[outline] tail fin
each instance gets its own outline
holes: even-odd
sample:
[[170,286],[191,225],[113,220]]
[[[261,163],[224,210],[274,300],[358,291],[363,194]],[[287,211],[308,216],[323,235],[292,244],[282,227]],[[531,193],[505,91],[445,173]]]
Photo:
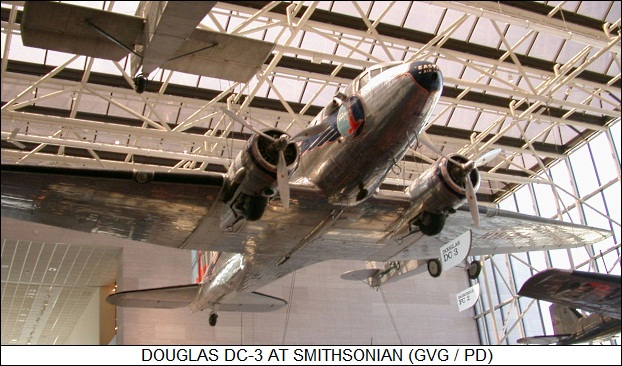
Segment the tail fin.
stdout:
[[574,333],[574,328],[577,323],[582,316],[581,314],[574,309],[562,305],[556,304],[552,304],[549,309],[551,316],[553,324],[554,334],[570,334]]

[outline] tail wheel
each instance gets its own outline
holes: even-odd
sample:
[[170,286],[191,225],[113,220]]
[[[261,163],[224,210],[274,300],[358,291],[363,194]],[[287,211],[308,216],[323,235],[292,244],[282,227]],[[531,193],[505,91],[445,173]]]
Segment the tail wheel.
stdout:
[[427,263],[427,268],[430,275],[435,278],[440,276],[442,271],[442,269],[441,262],[437,259],[429,259]]
[[138,74],[134,79],[135,87],[135,91],[140,94],[142,94],[145,90],[147,86],[148,80],[143,74]]
[[216,313],[211,313],[209,317],[209,323],[212,327],[216,325],[218,317],[218,314]]

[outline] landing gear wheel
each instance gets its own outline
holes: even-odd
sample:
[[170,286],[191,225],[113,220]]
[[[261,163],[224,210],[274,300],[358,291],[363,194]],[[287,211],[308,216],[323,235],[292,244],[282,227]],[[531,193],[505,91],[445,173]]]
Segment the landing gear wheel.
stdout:
[[468,267],[467,271],[468,273],[468,277],[471,279],[475,279],[480,275],[482,268],[481,264],[479,261],[473,260]]
[[268,203],[268,198],[261,196],[245,196],[243,199],[243,203],[245,216],[248,221],[254,221],[259,220],[262,216]]
[[424,212],[419,216],[417,224],[419,227],[421,232],[427,236],[431,236],[439,234],[442,230],[444,226],[446,219],[445,214],[441,213],[436,213]]
[[435,278],[440,276],[442,271],[442,267],[440,261],[437,259],[429,259],[427,263],[427,268],[430,275]]
[[212,327],[216,325],[218,317],[218,314],[216,313],[211,313],[209,317],[209,323]]
[[140,94],[141,94],[145,91],[147,84],[148,79],[142,74],[139,74],[135,76],[133,80],[135,85],[135,91]]

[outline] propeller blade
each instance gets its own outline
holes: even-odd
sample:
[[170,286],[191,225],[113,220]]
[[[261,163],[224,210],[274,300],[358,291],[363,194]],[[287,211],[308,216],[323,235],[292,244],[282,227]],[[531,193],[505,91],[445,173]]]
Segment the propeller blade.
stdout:
[[254,132],[268,139],[273,142],[277,142],[275,138],[271,136],[266,134],[258,129],[254,127],[245,120],[231,111],[225,108],[221,108],[221,110],[232,119],[237,122],[248,128]]
[[486,165],[489,162],[493,160],[500,154],[502,148],[498,148],[493,150],[489,151],[480,157],[475,161],[475,166],[478,167]]
[[479,225],[479,216],[477,200],[475,195],[474,188],[468,174],[465,176],[466,194],[467,200],[472,218],[475,225],[477,228]]
[[279,192],[280,197],[284,208],[287,209],[289,208],[289,190],[288,175],[287,166],[283,150],[279,150],[279,158],[277,168],[277,181]]
[[295,142],[304,141],[310,138],[318,135],[325,131],[329,126],[330,125],[321,124],[319,124],[305,129],[297,134],[291,138],[290,142]]
[[445,158],[455,164],[459,166],[462,166],[463,164],[451,158],[445,154],[439,149],[435,146],[433,142],[428,138],[426,133],[423,132],[419,134],[418,139],[422,144],[430,149],[440,156]]

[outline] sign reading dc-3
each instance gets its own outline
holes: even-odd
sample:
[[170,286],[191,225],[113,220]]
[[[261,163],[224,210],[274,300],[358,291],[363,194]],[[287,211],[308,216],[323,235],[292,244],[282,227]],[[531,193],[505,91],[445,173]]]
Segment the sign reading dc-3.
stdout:
[[449,243],[441,247],[440,250],[441,254],[440,259],[444,270],[451,268],[455,266],[464,260],[468,254],[470,250],[472,238],[472,233],[470,229],[469,231],[465,232]]

